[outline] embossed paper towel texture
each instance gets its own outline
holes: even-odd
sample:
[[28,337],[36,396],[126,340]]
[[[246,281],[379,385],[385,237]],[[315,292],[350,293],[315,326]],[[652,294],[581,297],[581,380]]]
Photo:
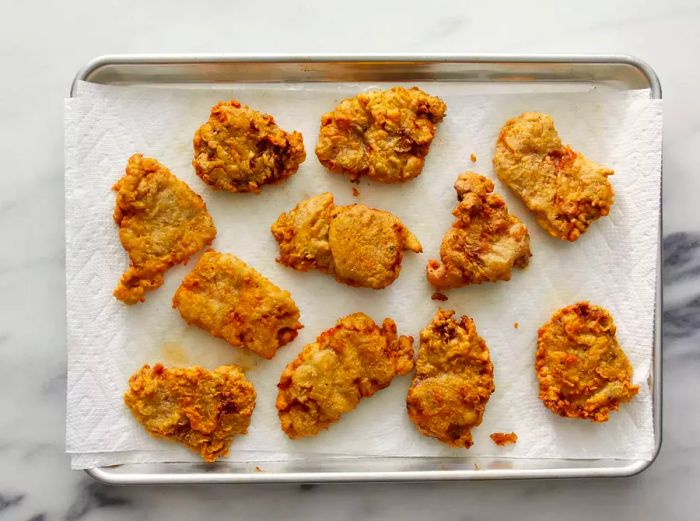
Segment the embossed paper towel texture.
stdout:
[[[259,395],[249,434],[234,440],[230,458],[239,461],[291,459],[317,454],[344,456],[499,456],[533,458],[651,458],[654,445],[651,394],[648,385],[652,356],[660,185],[661,103],[648,100],[648,92],[472,96],[460,94],[455,86],[423,84],[426,91],[443,96],[449,106],[420,177],[408,183],[388,186],[362,180],[359,198],[353,198],[347,177],[325,171],[313,154],[321,114],[361,87],[348,85],[296,86],[291,89],[254,86],[225,90],[166,90],[80,84],[79,97],[66,101],[65,121],[68,342],[69,365],[67,447],[76,468],[136,461],[186,461],[198,459],[183,447],[150,438],[133,419],[121,400],[130,374],[146,363],[214,366],[233,362],[244,366]],[[292,442],[280,430],[275,408],[276,385],[283,367],[309,342],[343,315],[362,310],[378,321],[388,315],[397,321],[399,332],[416,337],[440,305],[471,316],[490,348],[495,370],[495,388],[481,426],[474,430],[475,445],[468,451],[450,448],[417,433],[406,414],[404,400],[411,377],[401,377],[319,436]],[[171,307],[172,294],[192,264],[171,269],[162,288],[148,294],[145,303],[128,308],[110,295],[127,263],[112,217],[114,194],[110,187],[122,176],[127,158],[136,151],[158,159],[203,196],[219,230],[214,248],[238,255],[279,286],[292,291],[305,326],[294,343],[284,347],[268,362],[186,325]],[[564,142],[614,170],[615,203],[609,216],[594,223],[581,239],[571,244],[547,236],[521,202],[494,177],[491,160],[497,134],[505,120],[528,109],[552,114]],[[406,253],[400,278],[389,288],[379,291],[343,286],[320,272],[299,273],[276,263],[277,246],[268,229],[280,212],[291,209],[299,200],[322,191],[332,191],[338,204],[362,203],[395,212],[422,242],[424,254]],[[620,340],[634,367],[634,382],[642,386],[638,396],[603,424],[562,419],[549,412],[538,399],[533,365],[537,330],[556,309],[585,298],[612,311]],[[533,255],[529,268],[514,271],[511,281],[452,290],[446,303],[433,302],[424,272],[427,259],[437,258],[442,234],[449,228],[456,199],[452,186],[457,174],[470,169],[494,179],[497,191],[530,229]],[[207,117],[211,104],[232,97],[274,115],[281,128],[302,131],[308,156],[297,174],[284,183],[264,188],[261,195],[214,192],[196,177],[191,166],[193,132]],[[513,446],[498,449],[487,437],[494,431],[516,431],[520,440]],[[473,151],[479,159],[475,164],[468,159]]]

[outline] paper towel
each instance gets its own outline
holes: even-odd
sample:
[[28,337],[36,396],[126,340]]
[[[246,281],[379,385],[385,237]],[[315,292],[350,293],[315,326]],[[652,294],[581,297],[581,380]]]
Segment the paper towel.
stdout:
[[[654,443],[650,380],[660,204],[661,102],[650,100],[648,91],[617,93],[463,95],[456,84],[423,83],[421,88],[446,100],[449,112],[439,128],[421,176],[402,185],[382,185],[363,179],[356,199],[347,177],[326,171],[313,155],[321,114],[367,85],[321,84],[287,87],[245,86],[223,89],[174,89],[104,86],[80,83],[78,97],[65,102],[65,171],[68,356],[67,450],[75,468],[141,461],[198,461],[196,455],[174,443],[151,438],[133,418],[121,399],[130,375],[145,363],[161,362],[169,366],[240,364],[257,389],[257,404],[248,435],[235,438],[229,460],[260,461],[295,459],[311,455],[346,456],[465,456],[543,458],[651,459]],[[378,321],[388,316],[397,321],[399,333],[417,336],[440,305],[471,316],[489,346],[495,369],[495,387],[481,426],[473,430],[475,444],[469,451],[454,449],[419,434],[405,413],[405,396],[411,377],[400,377],[318,436],[292,442],[281,432],[275,408],[276,386],[282,369],[309,342],[343,315],[362,310]],[[128,264],[112,219],[114,196],[111,187],[123,174],[127,158],[136,151],[158,159],[204,198],[219,232],[213,247],[239,256],[279,286],[292,292],[305,328],[269,362],[185,324],[170,303],[175,289],[197,259],[167,271],[165,284],[136,306],[127,307],[110,294]],[[564,142],[616,171],[611,180],[617,196],[610,215],[594,223],[582,238],[571,244],[547,236],[524,206],[495,176],[490,163],[498,131],[507,119],[527,110],[551,113]],[[320,272],[301,273],[276,263],[277,245],[268,229],[277,216],[304,198],[324,191],[333,192],[337,205],[359,202],[396,213],[423,244],[424,254],[405,253],[400,279],[382,291],[344,286]],[[614,317],[620,342],[634,367],[634,383],[642,386],[638,395],[602,425],[557,417],[538,401],[534,364],[537,330],[557,308],[585,299],[609,309]],[[452,290],[446,303],[434,302],[424,273],[427,259],[437,258],[442,237],[451,224],[456,198],[452,186],[459,173],[469,169],[492,178],[511,209],[529,228],[533,255],[529,267],[513,272],[512,280]],[[308,156],[298,173],[283,183],[266,187],[260,195],[215,192],[197,178],[191,166],[193,133],[207,118],[211,104],[233,97],[275,117],[282,129],[302,131]],[[488,440],[493,431],[517,432],[518,444],[500,448]]]

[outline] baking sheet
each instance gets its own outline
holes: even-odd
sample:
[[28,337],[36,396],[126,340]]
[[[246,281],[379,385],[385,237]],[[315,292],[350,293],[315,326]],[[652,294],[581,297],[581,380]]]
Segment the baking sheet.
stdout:
[[[634,365],[636,383],[646,384],[651,362],[660,161],[660,106],[644,92],[611,95],[583,94],[496,96],[461,96],[454,85],[422,84],[429,93],[442,95],[448,104],[448,118],[442,123],[421,177],[400,187],[379,185],[362,180],[359,199],[352,198],[348,178],[324,171],[313,155],[319,116],[341,98],[358,90],[357,85],[314,85],[308,90],[302,85],[287,89],[246,86],[232,92],[207,90],[172,91],[83,85],[67,106],[67,225],[69,286],[69,377],[68,450],[76,467],[131,461],[194,460],[188,451],[147,437],[120,402],[129,375],[143,363],[159,361],[172,365],[238,363],[247,367],[258,392],[258,403],[249,435],[234,441],[232,459],[242,461],[303,457],[309,455],[465,456],[464,450],[450,449],[418,434],[405,416],[403,400],[410,378],[400,378],[330,429],[313,439],[291,442],[279,431],[274,406],[275,386],[282,368],[305,344],[343,315],[361,309],[379,320],[388,314],[397,321],[400,332],[416,336],[437,307],[423,273],[425,262],[436,255],[456,200],[451,187],[457,174],[467,168],[494,177],[489,162],[498,129],[506,119],[526,109],[551,112],[565,141],[617,172],[612,181],[619,196],[610,216],[596,224],[577,244],[566,244],[547,237],[516,199],[496,181],[496,189],[531,230],[533,256],[531,266],[508,282],[453,290],[445,306],[474,317],[480,333],[490,345],[496,373],[496,389],[469,455],[540,458],[650,458],[654,447],[650,391],[645,384],[639,396],[603,426],[556,418],[538,402],[533,367],[535,331],[557,307],[585,298],[609,308],[617,320],[619,338]],[[220,232],[214,247],[237,254],[279,285],[291,291],[301,310],[305,328],[295,342],[281,350],[272,362],[263,361],[183,324],[169,300],[187,268],[171,269],[162,288],[148,295],[146,304],[127,309],[109,295],[126,263],[110,218],[114,199],[108,188],[121,176],[127,156],[137,150],[157,158],[204,196]],[[423,242],[424,255],[406,255],[400,280],[382,292],[344,287],[322,273],[299,273],[274,263],[277,249],[268,227],[279,212],[290,209],[299,199],[326,190],[333,192],[339,205],[358,201],[395,212]],[[283,128],[303,131],[308,156],[299,173],[282,185],[266,188],[261,196],[213,193],[195,177],[190,165],[192,131],[206,119],[211,103],[232,96],[274,115]],[[487,437],[494,430],[519,432],[519,444],[505,449],[495,447]],[[91,262],[81,266],[71,264],[88,236],[91,240]],[[71,202],[81,207],[74,217],[90,215],[77,235],[71,227]],[[94,140],[87,157],[75,148]],[[480,160],[472,165],[467,158],[474,151]],[[109,105],[98,102],[97,95],[109,98]]]

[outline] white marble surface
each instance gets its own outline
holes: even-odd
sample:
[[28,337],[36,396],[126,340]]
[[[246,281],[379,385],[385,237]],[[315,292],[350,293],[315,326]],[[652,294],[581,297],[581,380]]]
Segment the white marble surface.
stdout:
[[[490,8],[437,0],[419,3],[349,2],[335,9],[329,3],[222,1],[209,3],[165,1],[54,2],[24,1],[4,4],[0,21],[0,54],[4,68],[0,90],[0,140],[4,162],[0,179],[0,231],[4,240],[0,255],[0,349],[3,373],[0,402],[0,520],[155,520],[257,518],[358,519],[501,519],[516,516],[520,519],[694,519],[700,506],[700,409],[696,403],[700,388],[700,207],[697,203],[700,183],[695,157],[700,146],[700,75],[695,56],[700,48],[700,4],[674,1],[643,5],[638,2],[588,2],[575,11],[564,2],[489,2]],[[70,471],[64,448],[65,367],[62,102],[75,71],[88,59],[106,52],[195,52],[619,52],[639,55],[656,69],[664,86],[665,109],[664,186],[666,257],[664,372],[664,446],[652,468],[635,478],[606,480],[307,486],[234,486],[159,488],[112,488],[96,484],[81,472]]]

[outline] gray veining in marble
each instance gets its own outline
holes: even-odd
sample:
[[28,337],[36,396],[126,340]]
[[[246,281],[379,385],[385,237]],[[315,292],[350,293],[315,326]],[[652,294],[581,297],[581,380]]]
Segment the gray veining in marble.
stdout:
[[[213,1],[204,3],[169,0],[108,2],[28,0],[3,4],[0,20],[0,54],[3,66],[0,102],[0,145],[3,159],[0,179],[0,356],[3,372],[0,396],[0,521],[255,519],[510,519],[697,519],[700,504],[700,325],[700,181],[695,158],[700,147],[700,69],[694,63],[700,44],[700,3],[674,0],[652,4],[631,1],[571,3],[503,1],[477,4],[438,0],[417,3],[359,0],[344,3]],[[65,396],[62,103],[76,70],[90,58],[108,52],[197,52],[569,52],[630,53],[646,59],[658,72],[664,89],[664,409],[664,439],[661,454],[649,470],[634,478],[607,480],[417,484],[309,485],[112,488],[92,481],[84,473],[71,471],[64,450]]]

